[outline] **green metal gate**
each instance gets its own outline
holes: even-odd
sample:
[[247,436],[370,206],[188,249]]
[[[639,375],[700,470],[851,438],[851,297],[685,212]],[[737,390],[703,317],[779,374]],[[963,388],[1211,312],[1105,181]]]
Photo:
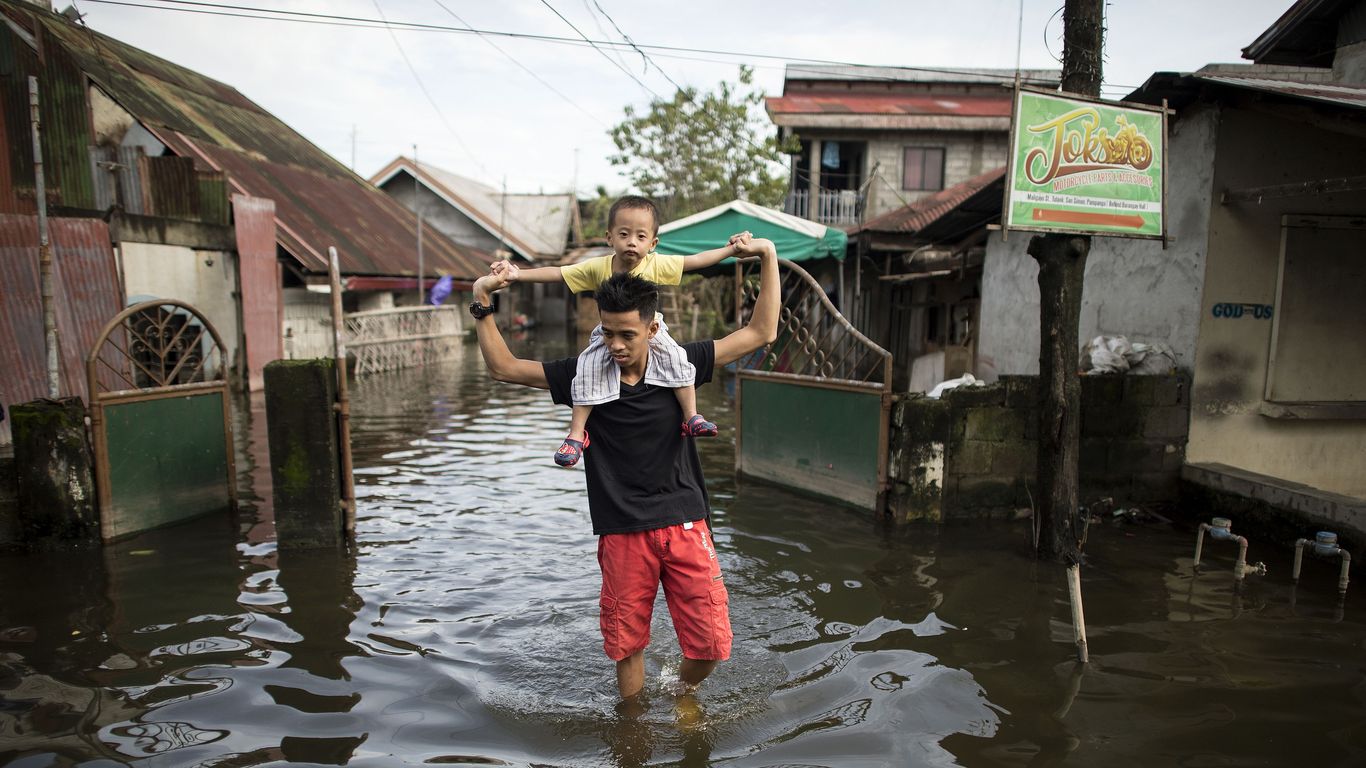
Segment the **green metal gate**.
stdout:
[[233,451],[223,342],[210,322],[188,304],[173,300],[153,300],[128,307],[105,326],[87,359],[96,477],[103,540],[109,541],[141,531],[232,508],[236,501]]
[[[737,470],[742,474],[778,483],[881,513],[885,507],[892,366],[892,356],[853,327],[831,303],[817,281],[795,263],[779,259],[783,300],[777,340],[766,349],[740,361],[737,391]],[[758,297],[757,267],[737,264],[737,316]]]

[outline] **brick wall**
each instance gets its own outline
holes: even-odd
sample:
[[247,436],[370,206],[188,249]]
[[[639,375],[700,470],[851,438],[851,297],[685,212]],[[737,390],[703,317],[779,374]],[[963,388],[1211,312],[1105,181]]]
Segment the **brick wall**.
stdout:
[[[918,394],[900,395],[892,410],[889,470],[892,485],[887,508],[897,520],[936,520],[1004,514],[1031,507],[1036,488],[1038,410],[1037,376],[1006,376],[991,386],[956,389],[937,401]],[[1176,501],[1189,423],[1188,383],[1178,376],[1090,376],[1082,378],[1080,457],[1079,461],[1081,502],[1104,496],[1112,496],[1119,505],[1166,503]]]

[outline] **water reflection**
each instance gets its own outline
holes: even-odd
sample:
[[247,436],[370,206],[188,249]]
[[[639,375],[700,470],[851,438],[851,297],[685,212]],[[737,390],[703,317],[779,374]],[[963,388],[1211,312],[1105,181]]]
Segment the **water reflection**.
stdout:
[[550,463],[568,416],[541,392],[488,383],[471,348],[454,364],[356,382],[353,423],[360,513],[353,551],[276,551],[261,409],[251,400],[234,417],[252,439],[238,444],[243,504],[237,518],[201,520],[99,551],[0,557],[0,764],[180,765],[206,768],[269,765],[751,766],[1293,764],[1309,753],[1324,764],[1351,764],[1366,756],[1363,605],[1356,593],[1339,603],[1330,569],[1308,569],[1298,590],[1274,576],[1234,588],[1230,575],[1190,569],[1190,535],[1161,525],[1093,525],[1084,575],[1092,664],[1075,664],[1062,571],[1024,556],[1022,527],[985,523],[887,530],[863,515],[733,477],[730,407],[721,386],[699,389],[704,412],[718,414],[724,437],[701,444],[720,556],[731,592],[735,653],[694,696],[674,690],[678,652],[661,598],[646,655],[648,685],[638,707],[621,709],[597,630],[597,573],[581,475]]

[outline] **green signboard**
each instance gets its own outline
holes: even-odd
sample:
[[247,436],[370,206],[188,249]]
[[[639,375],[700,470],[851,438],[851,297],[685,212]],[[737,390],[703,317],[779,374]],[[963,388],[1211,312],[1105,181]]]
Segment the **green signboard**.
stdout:
[[1136,106],[1021,89],[1017,90],[1012,127],[1012,151],[1005,205],[1007,229],[1161,239],[1164,235],[1165,110],[1161,107]]

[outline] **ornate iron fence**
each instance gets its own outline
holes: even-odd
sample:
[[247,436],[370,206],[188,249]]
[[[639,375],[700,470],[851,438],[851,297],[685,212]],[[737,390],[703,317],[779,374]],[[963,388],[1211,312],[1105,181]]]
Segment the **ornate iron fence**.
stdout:
[[[877,389],[891,390],[892,355],[856,329],[831,302],[819,283],[800,266],[787,260],[779,259],[782,299],[777,340],[760,355],[756,353],[745,360],[742,369],[790,378],[832,382]],[[759,285],[757,263],[745,263],[741,273],[738,311],[743,317],[756,299]]]
[[[781,299],[777,337],[773,343],[739,361],[736,407],[736,453],[739,472],[835,499],[881,513],[885,508],[888,485],[887,459],[892,380],[892,355],[859,332],[834,306],[816,280],[795,263],[779,259]],[[758,265],[746,264],[737,269],[737,318],[743,320],[758,299]]]
[[375,372],[417,366],[453,357],[458,354],[464,332],[460,307],[412,307],[352,313],[345,316],[347,338],[346,347],[355,358],[355,375],[360,376]]

